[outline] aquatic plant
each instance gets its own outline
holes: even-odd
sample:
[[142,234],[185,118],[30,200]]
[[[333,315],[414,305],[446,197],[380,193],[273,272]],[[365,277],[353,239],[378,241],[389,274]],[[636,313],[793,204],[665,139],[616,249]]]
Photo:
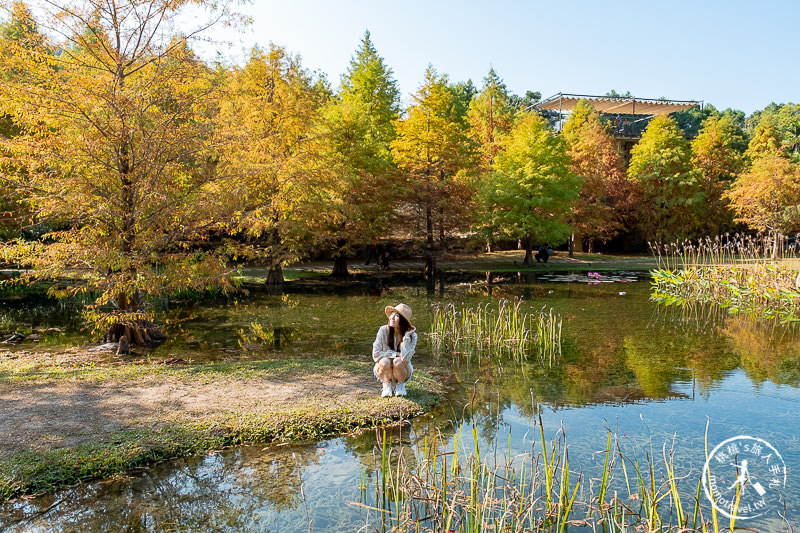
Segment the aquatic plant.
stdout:
[[668,244],[650,243],[651,249],[658,263],[658,268],[652,271],[653,285],[652,299],[671,305],[682,305],[688,302],[710,302],[727,309],[732,313],[746,313],[756,318],[777,319],[783,322],[800,322],[800,278],[796,256],[797,246],[790,246],[788,239],[781,248],[782,256],[777,260],[771,258],[770,253],[774,243],[772,237],[737,235],[726,235],[712,239],[708,238],[698,241],[685,241]]
[[532,313],[522,311],[522,300],[500,300],[496,306],[490,303],[480,304],[475,307],[457,306],[453,304],[433,304],[432,309],[433,315],[429,337],[434,352],[447,352],[480,357],[488,355],[503,355],[510,356],[517,360],[527,359],[535,353],[542,364],[546,363],[551,366],[561,356],[561,316],[550,309]]
[[734,530],[735,518],[724,528],[712,506],[712,517],[704,516],[701,504],[703,482],[691,473],[679,474],[674,467],[674,447],[662,446],[659,454],[651,448],[642,463],[636,456],[626,456],[622,451],[615,433],[608,431],[605,449],[598,452],[603,459],[601,475],[595,479],[570,467],[566,434],[563,427],[548,441],[539,417],[537,437],[532,443],[530,451],[512,457],[510,434],[506,458],[497,458],[499,443],[490,444],[493,453],[485,454],[478,444],[478,428],[473,424],[471,429],[474,445],[471,449],[462,445],[464,426],[459,426],[452,440],[453,450],[447,452],[445,444],[449,439],[438,433],[424,437],[411,468],[401,462],[393,464],[387,459],[396,452],[384,435],[379,464],[376,456],[376,498],[374,506],[365,501],[350,503],[379,513],[386,531],[451,532],[511,531],[516,532],[563,532],[575,526],[610,532],[644,531],[661,532],[718,532],[724,529]]

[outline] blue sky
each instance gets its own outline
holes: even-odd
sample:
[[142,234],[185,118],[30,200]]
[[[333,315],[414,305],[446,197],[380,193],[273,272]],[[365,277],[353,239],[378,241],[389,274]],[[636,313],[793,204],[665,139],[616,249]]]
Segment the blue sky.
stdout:
[[216,29],[213,37],[234,40],[232,46],[215,45],[226,58],[240,63],[252,45],[273,42],[301,55],[304,67],[324,72],[335,89],[367,28],[378,51],[393,70],[404,97],[418,89],[428,62],[455,82],[471,78],[478,87],[491,65],[504,80],[510,90],[522,95],[527,90],[540,91],[545,98],[556,93],[603,94],[613,89],[640,97],[702,100],[721,109],[731,107],[751,113],[771,103],[800,102],[800,1],[620,1],[608,0],[534,1],[408,0],[401,2],[373,0],[254,0],[253,4],[239,9],[253,18],[253,24],[238,36]]

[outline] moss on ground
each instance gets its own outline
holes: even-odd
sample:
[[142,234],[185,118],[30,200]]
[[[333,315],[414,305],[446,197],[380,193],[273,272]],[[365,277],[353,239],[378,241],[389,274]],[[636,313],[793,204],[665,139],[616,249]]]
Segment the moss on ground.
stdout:
[[[401,421],[431,410],[439,400],[443,388],[430,374],[416,370],[406,398],[381,398],[377,396],[332,403],[310,400],[292,408],[268,408],[254,412],[230,412],[208,415],[200,419],[189,413],[179,414],[170,420],[100,436],[94,441],[66,448],[29,449],[0,459],[0,501],[55,489],[81,481],[107,477],[133,468],[151,465],[159,461],[206,452],[240,444],[316,440]],[[161,365],[123,365],[77,369],[40,363],[31,369],[31,361],[24,361],[16,368],[6,360],[0,374],[0,382],[57,382],[66,379],[100,382],[130,380],[135,384],[138,379],[167,374],[185,383],[229,377],[235,379],[316,376],[326,368],[335,365],[337,369],[362,374],[372,366],[365,362],[292,360],[225,363],[172,367]]]

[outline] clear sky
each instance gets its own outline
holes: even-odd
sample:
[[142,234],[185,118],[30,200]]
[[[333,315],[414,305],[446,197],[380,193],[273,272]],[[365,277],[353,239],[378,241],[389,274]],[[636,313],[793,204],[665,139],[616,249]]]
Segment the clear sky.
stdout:
[[725,1],[573,0],[568,1],[456,0],[258,0],[239,9],[253,18],[253,23],[243,34],[232,36],[217,28],[213,36],[235,40],[231,47],[217,45],[225,58],[241,63],[252,45],[274,42],[301,56],[306,69],[323,71],[335,89],[367,29],[381,56],[393,70],[405,100],[417,90],[429,63],[453,81],[472,79],[477,87],[492,66],[512,92],[539,91],[546,98],[558,92],[601,95],[613,89],[640,97],[702,100],[721,109],[730,107],[751,113],[771,103],[800,102],[800,0]]

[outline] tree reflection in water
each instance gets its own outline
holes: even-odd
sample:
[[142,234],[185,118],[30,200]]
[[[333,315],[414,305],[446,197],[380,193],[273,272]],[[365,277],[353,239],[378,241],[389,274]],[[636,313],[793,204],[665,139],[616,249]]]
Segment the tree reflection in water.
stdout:
[[[10,527],[7,531],[115,531],[138,532],[161,531],[280,531],[290,522],[305,525],[306,521],[300,490],[303,473],[310,465],[318,465],[325,452],[324,446],[306,445],[302,446],[260,448],[250,447],[173,462],[168,465],[160,465],[135,477],[121,477],[108,482],[84,486],[60,493],[56,502],[38,501],[36,505],[21,503],[15,506],[17,515],[2,517]],[[102,506],[95,504],[99,496],[102,500]]]

